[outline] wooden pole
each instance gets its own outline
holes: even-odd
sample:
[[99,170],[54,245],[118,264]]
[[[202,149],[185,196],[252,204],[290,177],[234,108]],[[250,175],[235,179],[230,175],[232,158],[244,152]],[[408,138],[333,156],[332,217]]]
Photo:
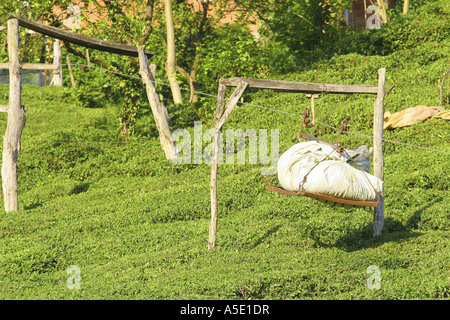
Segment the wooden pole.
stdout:
[[403,7],[403,14],[407,14],[408,13],[409,5],[409,0],[404,0]]
[[[21,69],[24,70],[54,70],[54,71],[58,70],[58,66],[56,64],[38,63],[25,63],[21,64]],[[9,69],[9,63],[0,63],[0,69]]]
[[55,39],[54,46],[54,61],[53,63],[58,66],[58,70],[54,71],[52,81],[51,83],[56,86],[62,86],[63,82],[62,73],[62,69],[61,56],[62,58],[61,51],[61,44],[59,39]]
[[86,57],[88,65],[88,69],[90,72],[91,68],[90,59],[89,53],[89,49],[86,49]]
[[366,0],[364,0],[364,24],[366,27],[367,19],[367,5]]
[[140,66],[140,75],[146,87],[147,96],[152,110],[159,134],[161,146],[165,153],[167,159],[172,161],[178,158],[175,142],[171,134],[170,129],[167,110],[163,103],[159,99],[153,83],[154,79],[151,75],[148,62],[147,56],[145,55],[143,47],[139,46],[138,51]]
[[223,84],[219,84],[219,88],[216,112],[215,117],[214,133],[212,141],[211,160],[211,174],[210,187],[211,209],[211,218],[209,226],[209,231],[208,250],[212,250],[215,246],[217,229],[218,213],[217,188],[218,159],[219,149],[219,140],[222,127],[229,116],[245,90],[248,84],[243,81],[241,81],[231,95],[226,106],[225,105],[226,86]]
[[215,130],[212,142],[211,159],[211,171],[210,188],[211,210],[211,219],[209,225],[209,229],[208,250],[212,250],[215,246],[217,229],[218,213],[217,185],[218,160],[219,148],[219,140],[221,132],[220,130]]
[[[217,130],[214,134],[212,140],[211,161],[210,195],[211,205],[211,220],[209,224],[209,231],[208,250],[212,250],[215,246],[216,239],[217,223],[218,213],[217,190],[217,179],[218,165],[219,143],[218,143],[221,131]],[[225,106],[226,90],[226,86],[220,83],[219,83],[217,104],[216,109],[216,113],[214,121],[215,128],[216,128],[223,114]]]
[[70,74],[71,82],[73,87],[76,87],[76,84],[72,70],[70,61],[69,54],[67,54],[66,57],[67,62],[68,66],[69,74]]
[[442,105],[443,97],[443,90],[445,79],[446,76],[450,73],[450,69],[448,70],[447,71],[443,73],[443,77],[441,83],[438,85],[440,90],[440,100],[439,104]]
[[311,107],[312,121],[312,125],[315,125],[315,99],[316,99],[320,96],[317,94],[306,94],[306,97],[311,99]]
[[[125,45],[120,43],[112,42],[94,38],[92,38],[79,34],[61,29],[57,27],[54,27],[35,22],[27,18],[12,14],[8,17],[19,20],[19,24],[23,27],[48,36],[53,38],[60,39],[60,40],[89,48],[112,53],[130,56],[138,57],[138,54],[136,46],[130,45]],[[153,52],[147,51],[144,53],[148,56],[152,56]]]
[[[386,71],[385,67],[378,70],[378,90],[376,99],[374,105],[374,137],[373,141],[374,147],[373,155],[374,161],[374,175],[384,182],[384,169],[383,148],[382,143],[383,135],[384,113],[385,80]],[[377,236],[380,235],[384,226],[384,184],[383,182],[382,192],[379,198],[379,205],[374,210],[374,215],[373,236]]]
[[9,57],[10,91],[6,132],[4,137],[2,171],[2,185],[4,197],[4,203],[5,211],[18,211],[18,196],[17,173],[17,161],[20,151],[20,140],[23,129],[25,125],[25,111],[21,104],[21,83],[19,47],[19,23],[15,18],[8,20],[8,47]]
[[214,120],[214,124],[216,125],[220,120],[222,118],[225,107],[226,92],[227,86],[222,83],[222,81],[219,81],[218,90],[218,97],[216,110]]
[[156,71],[157,65],[155,64],[150,64],[150,73],[152,77],[151,81],[153,82],[153,86],[156,78]]
[[172,0],[165,0],[165,13],[166,23],[167,45],[167,53],[166,70],[173,98],[174,104],[182,104],[182,97],[180,88],[176,78],[176,60],[175,37],[172,6]]
[[291,92],[295,93],[320,94],[328,93],[333,94],[377,94],[378,87],[374,85],[361,85],[339,84],[312,83],[266,79],[244,78],[229,78],[227,79],[222,79],[223,83],[229,87],[236,87],[240,81],[245,81],[248,85],[249,88],[260,89],[268,89],[280,92]]

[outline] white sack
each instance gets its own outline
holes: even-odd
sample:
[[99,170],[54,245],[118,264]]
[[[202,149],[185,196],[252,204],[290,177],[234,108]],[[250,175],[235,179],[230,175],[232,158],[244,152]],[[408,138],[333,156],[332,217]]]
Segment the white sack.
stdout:
[[370,173],[371,161],[371,157],[373,152],[373,148],[368,149],[365,145],[358,147],[355,151],[351,150],[346,150],[346,155],[344,152],[344,156],[346,159],[347,163],[355,167]]
[[[306,181],[303,185],[302,190],[305,191],[325,194],[347,199],[372,201],[376,199],[376,194],[371,185],[371,183],[377,192],[381,192],[383,182],[379,179],[369,173],[357,169],[347,163],[349,160],[348,155],[342,156],[330,146],[313,141],[297,143],[280,156],[278,163],[278,179],[283,189],[291,191],[298,191],[300,183],[303,181],[305,175],[308,174]],[[370,157],[372,152],[366,146],[362,146],[355,151],[347,150],[350,157],[355,157],[354,162],[368,171],[370,168]],[[319,162],[320,162],[309,174],[307,173]],[[327,160],[321,161],[328,156]]]

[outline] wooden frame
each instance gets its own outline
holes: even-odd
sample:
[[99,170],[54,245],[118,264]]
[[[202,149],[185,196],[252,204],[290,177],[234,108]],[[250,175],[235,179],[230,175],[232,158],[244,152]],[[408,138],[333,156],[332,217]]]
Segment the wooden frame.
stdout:
[[147,95],[155,120],[160,138],[160,142],[166,156],[166,158],[172,161],[177,158],[177,154],[175,142],[171,134],[168,117],[168,112],[163,103],[159,100],[158,95],[154,86],[154,81],[153,74],[150,70],[148,60],[145,54],[143,47],[139,46],[138,49],[140,68],[140,73],[142,80],[146,87],[146,91]]
[[[58,70],[59,68],[57,64],[53,64],[37,63],[25,63],[20,65],[21,69],[26,70]],[[0,63],[0,69],[9,69],[10,63]]]
[[[139,57],[141,70],[142,81],[146,86],[148,98],[154,114],[160,136],[161,144],[166,154],[166,158],[172,160],[177,156],[175,142],[171,136],[166,108],[160,103],[153,84],[154,80],[150,80],[150,75],[148,63],[148,56],[153,56],[152,52],[145,50],[141,47],[135,47],[88,37],[35,22],[26,18],[11,14],[8,20],[8,41],[9,63],[0,63],[0,68],[9,68],[10,85],[9,105],[0,105],[0,112],[8,112],[6,132],[4,138],[2,169],[2,182],[5,211],[18,211],[17,162],[20,151],[20,139],[25,123],[25,116],[26,108],[21,105],[21,69],[50,70],[59,71],[54,74],[52,81],[55,85],[62,85],[60,44],[59,40],[70,42],[90,48],[118,54]],[[57,39],[55,49],[55,60],[53,64],[20,63],[19,36],[19,26],[24,27]],[[72,84],[75,85],[73,77]]]
[[[209,234],[208,249],[211,250],[215,247],[216,239],[218,216],[217,185],[218,163],[218,150],[219,146],[218,141],[222,127],[242,95],[246,88],[264,89],[268,89],[280,92],[291,92],[313,94],[321,93],[344,94],[371,94],[376,95],[374,106],[374,123],[373,150],[374,175],[383,181],[384,179],[384,165],[382,144],[383,134],[384,110],[385,82],[385,77],[386,69],[382,68],[378,70],[378,85],[350,85],[297,82],[265,79],[239,78],[220,79],[218,89],[218,96],[214,126],[215,134],[212,141],[210,197],[211,199],[211,218],[209,226]],[[384,224],[384,187],[382,193],[379,197],[378,206],[374,208],[374,215],[373,236],[377,236],[381,234]],[[236,87],[229,99],[227,104],[225,105],[227,87]],[[372,202],[367,205],[372,206]]]
[[333,196],[322,194],[312,192],[300,191],[289,191],[278,187],[270,186],[266,185],[266,190],[271,190],[283,194],[293,196],[300,196],[298,195],[312,197],[318,199],[327,201],[336,202],[343,204],[354,206],[364,206],[377,207],[379,202],[371,201],[367,201],[355,200],[339,198]]
[[[138,52],[137,47],[89,37],[54,27],[35,22],[29,19],[15,14],[11,14],[8,19],[16,19],[19,23],[20,26],[51,37],[57,39],[90,48],[102,51],[124,55],[138,57]],[[154,53],[146,50],[145,53],[148,56],[153,56]]]

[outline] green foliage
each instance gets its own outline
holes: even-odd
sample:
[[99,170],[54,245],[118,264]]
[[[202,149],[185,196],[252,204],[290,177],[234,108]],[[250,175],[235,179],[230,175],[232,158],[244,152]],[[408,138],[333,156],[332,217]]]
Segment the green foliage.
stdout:
[[352,31],[346,36],[342,37],[337,40],[335,45],[336,51],[342,54],[353,52],[366,55],[386,55],[401,50],[410,50],[429,42],[434,42],[438,43],[450,37],[450,32],[448,26],[448,5],[443,1],[429,1],[421,7],[412,10],[406,15],[397,12],[393,10],[389,11],[390,21],[386,24],[382,25],[381,29],[374,29],[356,30]]
[[[44,20],[49,24],[53,26],[60,26],[62,19],[67,18],[67,13],[63,10],[52,10],[57,7],[66,8],[74,1],[66,0],[30,0],[28,1],[2,1],[0,4],[0,26],[7,26],[7,20],[10,14],[17,14],[36,21],[40,21]],[[50,48],[51,44],[47,37],[40,34],[33,34],[27,33],[25,28],[20,28],[20,45],[22,62],[39,62],[43,63],[52,61],[52,53],[46,52],[46,45]],[[0,32],[0,61],[8,61],[7,42],[7,28]]]
[[205,44],[197,49],[201,57],[200,62],[200,67],[198,73],[198,80],[202,87],[208,92],[212,92],[216,91],[218,78],[243,77],[265,78],[268,74],[268,68],[263,62],[263,48],[259,47],[252,35],[247,28],[237,24],[227,24],[217,29],[205,37]]
[[312,60],[316,59],[325,45],[335,40],[336,33],[340,26],[342,18],[337,14],[344,9],[348,1],[344,0],[322,1],[288,0],[290,1],[240,1],[241,5],[258,17],[258,25],[265,56],[263,60],[264,64],[269,67],[272,73],[279,74],[296,70],[301,65],[307,64],[310,62],[305,60],[305,56],[312,57]]
[[[23,86],[22,103],[29,107],[18,160],[19,213],[0,212],[0,299],[378,299],[412,299],[449,300],[448,267],[450,217],[448,155],[388,142],[383,143],[385,160],[385,226],[382,236],[373,238],[373,210],[368,208],[348,210],[330,207],[311,198],[286,196],[264,190],[264,177],[260,175],[261,164],[223,165],[219,166],[219,223],[217,245],[213,252],[207,251],[210,204],[210,166],[203,164],[176,165],[165,160],[151,113],[137,98],[146,101],[140,81],[98,70],[83,72],[79,66],[73,66],[78,87],[72,89],[66,76],[64,88]],[[378,67],[387,67],[387,88],[396,85],[385,97],[386,110],[394,112],[418,105],[436,105],[438,101],[437,81],[448,68],[450,44],[447,38],[437,42],[430,38],[421,44],[375,55],[354,52],[335,54],[331,48],[316,59],[294,56],[288,47],[283,55],[295,61],[311,61],[308,65],[295,65],[300,72],[270,76],[280,79],[306,82],[376,84]],[[373,97],[361,95],[323,95],[316,101],[316,120],[336,126],[344,119],[349,120],[349,131],[372,136]],[[230,116],[225,128],[279,129],[281,153],[297,142],[300,118],[239,104]],[[450,121],[435,119],[409,127],[384,132],[384,138],[449,152]],[[187,127],[193,138],[192,121],[202,120],[205,130],[212,125],[211,99],[177,107],[170,103],[168,86],[156,85],[169,111],[171,130]],[[267,91],[249,92],[244,98],[246,102],[297,114],[310,103],[304,95]],[[124,102],[138,100],[134,121],[135,134],[124,141],[117,138],[117,119],[123,116]],[[137,70],[131,59],[111,56],[109,62],[116,70],[135,75]],[[66,284],[70,264],[81,268],[81,290],[69,290]],[[373,140],[351,134],[338,137],[341,144],[352,149],[363,144],[371,146]],[[381,288],[377,290],[366,287],[369,265],[379,266],[381,274]],[[336,131],[317,124],[306,131],[325,140],[336,141]],[[90,87],[106,98],[83,97],[77,92]],[[8,85],[0,87],[0,105],[8,102]],[[429,14],[431,19],[440,14],[442,1],[438,1]],[[246,34],[238,28],[236,40],[245,42]],[[6,126],[6,113],[1,113],[0,124]],[[157,79],[163,79],[163,68],[158,68]],[[270,176],[269,183],[277,184],[277,176]],[[227,41],[219,39],[213,45],[219,47]],[[83,101],[97,107],[79,107]],[[242,67],[241,72],[255,72]],[[73,58],[73,64],[84,62]]]

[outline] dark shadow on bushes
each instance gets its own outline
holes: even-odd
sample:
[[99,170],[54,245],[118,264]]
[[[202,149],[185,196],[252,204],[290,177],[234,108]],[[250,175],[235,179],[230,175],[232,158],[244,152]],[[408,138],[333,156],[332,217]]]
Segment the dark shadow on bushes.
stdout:
[[83,183],[75,186],[69,193],[69,195],[79,194],[85,192],[89,189],[90,183]]
[[31,210],[39,207],[43,205],[42,202],[36,202],[27,206],[24,206],[24,209],[27,210]]
[[339,239],[333,244],[327,244],[320,241],[320,239],[313,239],[318,246],[325,247],[337,247],[349,252],[369,248],[373,248],[387,242],[401,242],[413,237],[417,237],[422,234],[413,230],[418,227],[417,226],[423,212],[437,203],[442,201],[444,199],[441,197],[430,202],[416,210],[409,218],[407,222],[403,224],[390,218],[385,218],[383,233],[379,236],[373,238],[373,223],[361,227],[350,231]]
[[283,225],[279,224],[266,231],[259,239],[258,238],[255,242],[252,247],[252,249],[255,248],[269,237],[279,229],[279,228]]

